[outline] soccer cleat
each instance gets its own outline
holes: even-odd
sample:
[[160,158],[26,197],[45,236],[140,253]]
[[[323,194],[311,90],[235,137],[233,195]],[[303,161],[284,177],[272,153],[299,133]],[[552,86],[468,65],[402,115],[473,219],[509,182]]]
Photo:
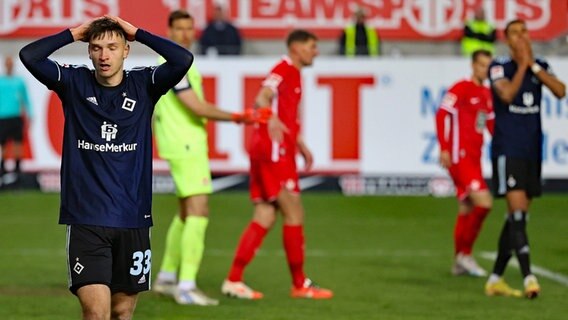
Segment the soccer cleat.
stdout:
[[257,300],[263,298],[263,294],[261,292],[255,291],[242,282],[240,281],[236,282],[225,280],[223,284],[221,289],[222,293],[228,296],[241,299]]
[[524,292],[526,297],[530,299],[532,299],[536,298],[539,294],[541,289],[536,277],[535,276],[531,274],[531,275],[527,276],[524,281]]
[[215,306],[219,304],[218,300],[210,298],[198,288],[196,288],[189,290],[184,290],[176,289],[175,293],[174,298],[177,303],[181,305],[188,305],[211,306]]
[[522,297],[522,291],[511,288],[501,277],[498,281],[491,282],[488,281],[485,285],[485,294],[488,296],[497,296],[518,297]]
[[172,297],[174,296],[176,291],[177,285],[175,282],[156,280],[154,284],[152,286],[152,291],[166,296],[170,296]]
[[300,288],[292,287],[291,292],[291,297],[296,298],[319,299],[329,299],[333,297],[333,292],[328,289],[321,288],[311,281],[310,279],[306,278],[302,287]]
[[467,273],[467,272],[461,265],[456,262],[458,261],[454,261],[454,263],[452,266],[451,271],[452,275],[457,276],[463,275]]
[[482,268],[478,265],[474,258],[470,255],[467,255],[460,253],[456,256],[456,264],[460,266],[464,269],[466,273],[472,276],[479,277],[483,277],[487,276],[487,272]]

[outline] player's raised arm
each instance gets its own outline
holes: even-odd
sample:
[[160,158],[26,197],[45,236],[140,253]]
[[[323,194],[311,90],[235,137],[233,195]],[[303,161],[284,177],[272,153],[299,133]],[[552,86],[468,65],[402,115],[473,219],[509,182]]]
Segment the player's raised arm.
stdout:
[[534,74],[553,94],[559,99],[563,98],[566,94],[566,88],[564,83],[557,78],[546,69],[541,67],[538,63],[533,61],[531,65],[531,69]]
[[194,57],[191,52],[169,40],[155,35],[139,28],[137,28],[135,32],[135,40],[139,41],[152,49],[167,61],[159,66],[154,73],[153,83],[165,92],[176,85],[185,75],[193,63]]
[[51,89],[60,79],[59,67],[55,61],[48,59],[49,56],[58,49],[75,41],[74,37],[71,31],[68,29],[61,32],[35,41],[27,45],[20,50],[19,57],[23,64],[30,72],[34,77]]

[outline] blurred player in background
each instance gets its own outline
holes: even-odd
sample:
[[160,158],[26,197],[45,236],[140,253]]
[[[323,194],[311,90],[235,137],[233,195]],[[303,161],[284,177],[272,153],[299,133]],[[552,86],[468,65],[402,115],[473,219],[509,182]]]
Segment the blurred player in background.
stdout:
[[222,286],[222,292],[230,296],[245,299],[259,299],[263,297],[262,293],[253,290],[243,282],[244,269],[249,263],[260,246],[266,234],[276,222],[278,210],[282,213],[284,219],[283,228],[283,243],[293,283],[290,296],[297,298],[328,299],[334,294],[329,290],[317,287],[304,273],[304,211],[302,206],[295,158],[298,150],[304,159],[308,171],[312,165],[313,158],[300,133],[299,116],[299,105],[302,93],[301,80],[301,69],[311,65],[318,54],[317,37],[306,30],[295,30],[289,34],[287,40],[288,54],[274,67],[269,75],[264,81],[255,102],[261,114],[270,113],[274,114],[267,123],[257,125],[253,133],[250,154],[250,188],[251,198],[254,203],[254,211],[252,220],[241,236],[229,274]]
[[[0,76],[0,148],[2,155],[0,162],[0,186],[3,184],[9,184],[15,182],[21,170],[20,166],[23,153],[22,143],[24,134],[24,121],[23,117],[24,111],[28,121],[32,119],[32,109],[30,103],[26,86],[23,78],[14,74],[14,63],[12,57],[9,56],[4,59],[5,71],[5,75]],[[6,148],[8,141],[12,141],[12,153],[15,164],[13,172],[7,172],[6,167],[6,161],[9,157]]]
[[[150,229],[152,222],[152,141],[151,122],[154,105],[163,94],[180,81],[191,65],[193,58],[190,52],[171,42],[136,27],[118,17],[103,17],[31,43],[21,50],[20,57],[26,67],[38,80],[57,93],[62,102],[65,117],[61,171],[61,199],[59,223],[67,225],[67,253],[69,290],[79,298],[83,313],[83,319],[131,319],[136,305],[138,293],[149,289],[151,268]],[[141,42],[165,57],[167,62],[157,67],[142,67],[124,71],[124,62],[130,50],[127,40]],[[88,52],[94,71],[82,65],[61,65],[47,58],[56,50],[75,41],[88,42]]]
[[[252,123],[252,113],[231,113],[220,110],[210,103],[204,100],[201,76],[194,64],[180,82],[160,99],[156,107],[154,126],[158,149],[160,156],[168,161],[179,201],[180,210],[171,223],[167,235],[164,256],[159,274],[154,285],[154,290],[162,294],[173,295],[178,304],[217,305],[218,301],[207,296],[196,286],[196,278],[204,251],[205,236],[209,218],[208,195],[212,192],[211,175],[209,166],[206,124],[206,119]],[[195,38],[194,19],[187,11],[178,10],[171,13],[168,22],[168,37],[188,50]],[[161,64],[166,60],[160,58]]]
[[498,197],[505,197],[507,204],[507,214],[498,244],[498,255],[492,272],[485,286],[486,295],[522,296],[522,293],[509,287],[502,277],[513,250],[517,257],[524,280],[524,295],[529,298],[535,298],[540,292],[540,287],[536,278],[531,272],[529,255],[530,251],[526,228],[529,208],[533,198],[541,195],[541,172],[543,135],[540,116],[543,84],[558,98],[565,97],[565,85],[554,76],[548,63],[543,58],[534,58],[526,23],[521,20],[513,20],[506,25],[505,32],[506,41],[510,51],[510,56],[496,58],[490,66],[489,75],[492,87],[495,115],[495,128],[492,144],[493,182],[494,194]]
[[481,161],[484,128],[493,133],[494,116],[490,90],[483,84],[487,77],[489,64],[491,63],[491,53],[486,50],[477,50],[472,55],[472,77],[456,83],[448,90],[436,115],[436,121],[437,135],[440,147],[440,164],[448,170],[453,180],[457,191],[458,205],[458,213],[454,231],[455,260],[452,269],[452,274],[456,275],[467,274],[480,277],[488,275],[486,271],[478,265],[472,255],[472,249],[484,221],[492,206],[492,198],[482,174]]

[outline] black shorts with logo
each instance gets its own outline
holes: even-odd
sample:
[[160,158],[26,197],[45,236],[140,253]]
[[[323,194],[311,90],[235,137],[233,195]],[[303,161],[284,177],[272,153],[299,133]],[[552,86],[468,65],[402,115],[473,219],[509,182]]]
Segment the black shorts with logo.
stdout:
[[22,142],[23,138],[23,121],[22,117],[12,117],[8,118],[0,119],[0,144],[4,144],[8,141]]
[[542,194],[541,169],[542,165],[541,161],[524,159],[512,158],[501,155],[496,158],[492,158],[493,172],[492,180],[494,197],[504,197],[508,191],[517,190],[524,190],[529,198],[538,197]]
[[80,287],[91,284],[103,284],[109,286],[113,294],[118,292],[133,293],[149,290],[151,273],[150,228],[144,228],[131,229],[125,228],[117,228],[83,225],[67,225],[67,254],[69,289],[75,295]]

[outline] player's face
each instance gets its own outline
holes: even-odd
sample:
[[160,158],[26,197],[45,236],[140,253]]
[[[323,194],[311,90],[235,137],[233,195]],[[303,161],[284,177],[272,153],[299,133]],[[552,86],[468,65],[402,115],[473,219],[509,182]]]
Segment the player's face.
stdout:
[[488,76],[488,69],[491,62],[491,57],[483,55],[479,55],[476,59],[477,60],[472,63],[473,75],[474,77],[480,81],[478,82],[482,82],[486,80]]
[[123,70],[124,61],[127,57],[129,52],[129,47],[124,38],[117,34],[113,33],[108,33],[97,39],[91,39],[89,42],[89,55],[94,67],[98,78],[104,79],[107,82],[112,82],[113,78],[117,77],[121,79]]
[[528,31],[526,24],[522,22],[518,22],[510,25],[508,30],[507,32],[506,39],[507,43],[510,48],[513,48],[515,43],[520,39],[524,39],[530,42],[530,39]]
[[171,26],[168,31],[168,35],[171,40],[184,47],[189,49],[194,39],[195,35],[194,23],[193,19],[187,18],[179,19],[173,21]]
[[315,57],[319,54],[319,50],[317,45],[317,41],[313,39],[310,39],[305,42],[299,42],[295,44],[295,50],[299,58],[299,60],[302,66],[311,66]]

